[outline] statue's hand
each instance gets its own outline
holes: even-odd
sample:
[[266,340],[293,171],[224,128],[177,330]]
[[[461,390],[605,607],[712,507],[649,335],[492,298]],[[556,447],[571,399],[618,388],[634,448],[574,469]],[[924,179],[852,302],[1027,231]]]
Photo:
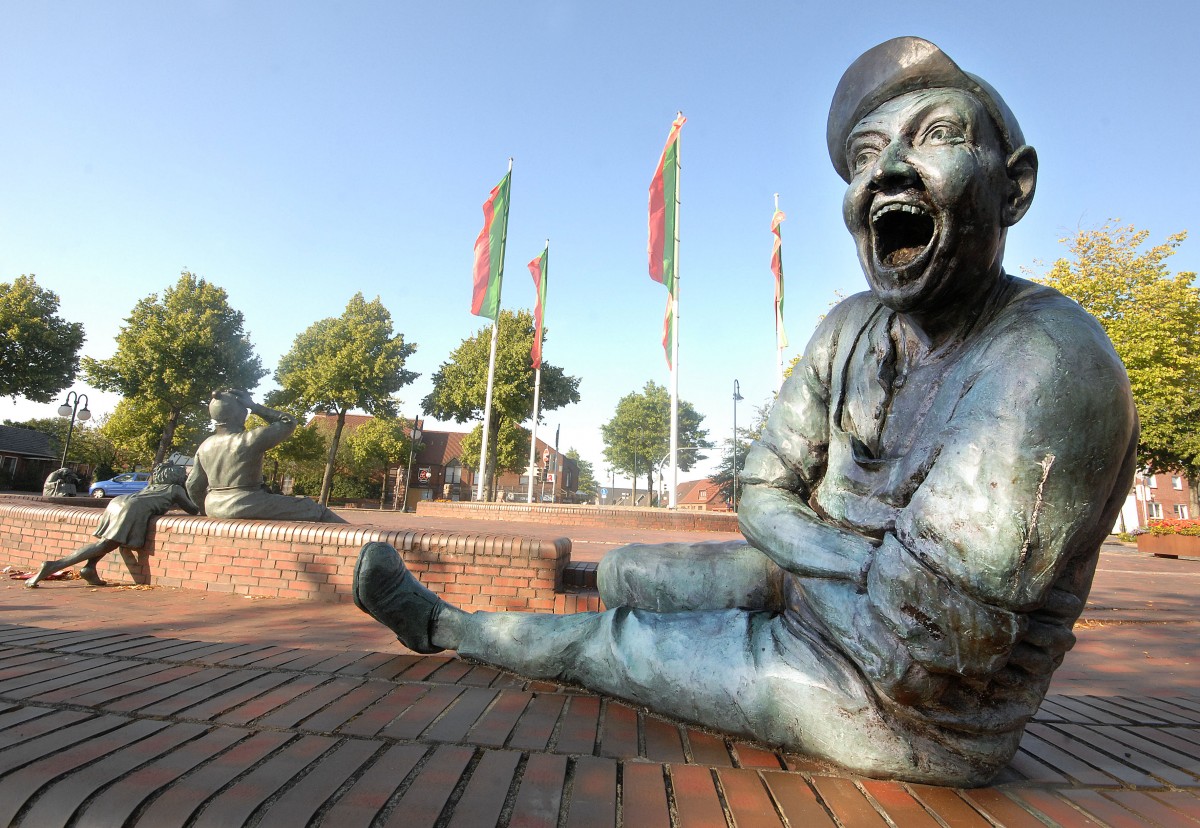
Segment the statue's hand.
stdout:
[[240,389],[234,389],[229,392],[235,399],[243,405],[248,407],[253,404],[253,400],[248,391]]

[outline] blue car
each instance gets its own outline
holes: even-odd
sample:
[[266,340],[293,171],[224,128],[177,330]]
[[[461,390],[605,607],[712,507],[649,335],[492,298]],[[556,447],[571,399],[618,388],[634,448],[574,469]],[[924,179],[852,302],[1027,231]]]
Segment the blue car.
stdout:
[[97,498],[111,497],[139,492],[146,488],[149,482],[150,474],[146,472],[130,472],[117,475],[113,479],[93,483],[89,488],[89,496]]

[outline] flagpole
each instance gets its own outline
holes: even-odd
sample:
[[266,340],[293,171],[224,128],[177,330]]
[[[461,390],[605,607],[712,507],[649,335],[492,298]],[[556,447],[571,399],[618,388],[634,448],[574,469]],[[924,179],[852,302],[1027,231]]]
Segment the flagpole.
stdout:
[[[533,421],[531,429],[531,438],[528,473],[527,502],[533,504],[534,480],[536,469],[536,444],[540,405],[541,359],[535,370],[535,393],[533,407]],[[540,281],[535,286],[538,296],[538,303],[542,301]],[[540,332],[535,326],[534,337],[539,336]],[[547,239],[545,249],[548,255],[549,238]],[[544,314],[544,307],[541,312]]]
[[[776,309],[777,343],[777,392],[781,389],[784,379],[783,356],[784,349],[779,336],[779,328],[782,323],[782,316],[777,304]],[[777,214],[779,210],[779,193],[774,193],[774,209]],[[782,279],[782,274],[778,278]]]
[[[673,510],[677,508],[679,434],[678,429],[679,394],[679,331],[680,325],[678,300],[680,281],[679,258],[679,212],[680,208],[679,195],[680,190],[679,181],[681,168],[680,141],[676,138],[676,168],[674,197],[675,201],[675,213],[673,247],[674,275],[673,290],[671,299],[673,319],[672,331],[671,398],[670,444],[671,464],[671,483],[668,498],[668,507]],[[681,118],[683,112],[679,111],[676,118]]]
[[[488,473],[488,452],[489,436],[498,336],[498,321],[500,317],[499,290],[497,296],[496,317],[493,321],[491,337],[488,373],[482,434],[480,465],[480,476],[477,484],[476,501],[484,501],[484,488]],[[502,283],[506,245],[508,216],[511,210],[511,177],[509,177],[509,202],[506,206],[501,238],[500,267],[499,279],[502,288]],[[508,175],[511,175],[513,160],[510,156],[508,163]]]

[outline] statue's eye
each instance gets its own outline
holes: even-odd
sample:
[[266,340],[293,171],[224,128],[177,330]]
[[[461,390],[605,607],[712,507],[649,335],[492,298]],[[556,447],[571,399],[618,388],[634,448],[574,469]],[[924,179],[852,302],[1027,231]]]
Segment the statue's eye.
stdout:
[[880,154],[878,149],[871,146],[857,148],[853,152],[853,168],[855,173],[861,172],[864,169],[874,163]]
[[937,122],[927,129],[924,135],[924,142],[932,144],[943,144],[960,142],[963,138],[963,133],[959,128],[952,124],[944,122]]

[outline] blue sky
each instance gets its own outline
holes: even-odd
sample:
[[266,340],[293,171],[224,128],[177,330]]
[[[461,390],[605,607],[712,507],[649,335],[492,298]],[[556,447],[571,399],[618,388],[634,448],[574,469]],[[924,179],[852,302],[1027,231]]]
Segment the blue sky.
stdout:
[[[801,348],[834,296],[863,290],[863,278],[839,212],[843,186],[827,159],[824,140],[828,102],[844,67],[871,45],[904,33],[925,36],[1001,91],[1042,160],[1037,195],[1029,215],[1008,235],[1007,269],[1044,268],[1065,251],[1058,239],[1115,217],[1151,231],[1153,241],[1197,225],[1195,135],[1200,134],[1195,40],[1200,14],[1192,3],[1014,2],[999,6],[957,2],[883,3],[541,2],[515,4],[366,2],[8,3],[0,46],[0,282],[30,273],[61,297],[61,315],[86,326],[86,355],[109,357],[120,325],[138,299],[171,285],[184,267],[228,290],[266,367],[273,368],[298,333],[320,318],[340,314],[354,292],[380,297],[417,351],[408,365],[423,376],[401,392],[406,414],[416,413],[434,370],[485,321],[469,315],[472,244],[482,222],[481,203],[515,157],[504,308],[531,307],[535,291],[524,264],[552,240],[545,358],[581,378],[582,403],[545,416],[602,473],[600,429],[623,394],[669,378],[659,342],[665,292],[646,273],[646,200],[649,181],[676,109],[688,116],[681,144],[681,394],[702,412],[715,440],[731,434],[733,380],[741,382],[741,423],[774,389],[775,365],[769,223],[775,191],[783,208],[789,357]],[[4,399],[0,419],[49,416],[55,406]],[[1200,238],[1192,238],[1173,259],[1174,270],[1200,270]],[[95,414],[112,409],[112,395],[92,393]]]

